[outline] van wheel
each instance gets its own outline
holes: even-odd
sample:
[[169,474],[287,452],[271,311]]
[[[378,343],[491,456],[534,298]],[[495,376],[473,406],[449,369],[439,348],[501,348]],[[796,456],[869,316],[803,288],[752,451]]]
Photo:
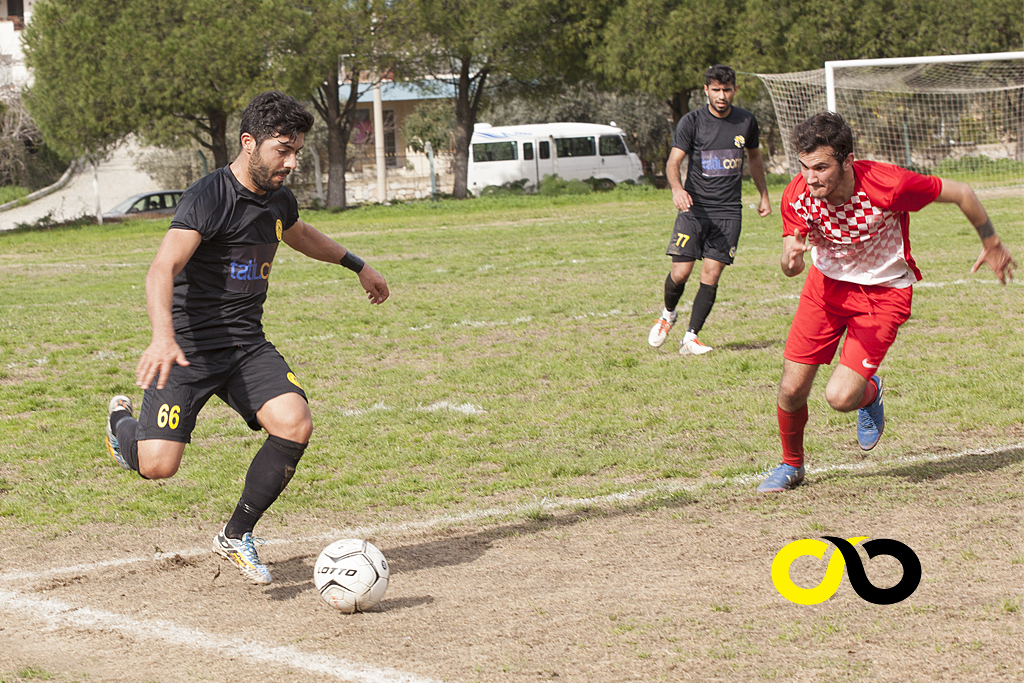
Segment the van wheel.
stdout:
[[603,192],[607,192],[615,189],[616,184],[612,179],[603,178],[598,180],[594,189]]

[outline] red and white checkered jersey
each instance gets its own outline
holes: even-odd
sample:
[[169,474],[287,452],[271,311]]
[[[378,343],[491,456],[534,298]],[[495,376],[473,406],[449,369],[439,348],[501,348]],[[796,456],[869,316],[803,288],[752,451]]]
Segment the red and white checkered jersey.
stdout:
[[858,284],[897,287],[911,286],[922,277],[910,253],[909,212],[920,210],[938,197],[942,186],[940,178],[923,176],[893,165],[859,160],[853,163],[855,182],[853,196],[842,206],[833,206],[824,200],[812,197],[802,175],[795,176],[783,193],[781,209],[785,235],[804,234],[811,245],[813,265],[827,277]]

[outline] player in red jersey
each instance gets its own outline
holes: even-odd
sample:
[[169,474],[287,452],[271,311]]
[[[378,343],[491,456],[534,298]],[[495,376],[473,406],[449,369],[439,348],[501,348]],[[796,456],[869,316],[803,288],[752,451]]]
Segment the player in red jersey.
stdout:
[[803,433],[808,417],[807,402],[819,364],[830,364],[845,332],[839,363],[826,385],[826,399],[832,408],[843,413],[858,410],[857,438],[864,451],[875,447],[885,427],[881,379],[875,372],[911,311],[912,285],[922,278],[910,252],[909,214],[933,202],[956,203],[976,230],[984,245],[971,273],[987,263],[1003,285],[1012,278],[1016,263],[997,235],[987,214],[971,188],[964,183],[922,175],[888,164],[854,160],[852,131],[839,114],[825,112],[811,117],[794,128],[793,139],[802,171],[786,188],[781,202],[784,231],[781,269],[790,278],[805,271],[804,253],[811,251],[812,261],[786,343],[777,410],[784,459],[757,488],[762,492],[781,492],[799,485],[804,479]]

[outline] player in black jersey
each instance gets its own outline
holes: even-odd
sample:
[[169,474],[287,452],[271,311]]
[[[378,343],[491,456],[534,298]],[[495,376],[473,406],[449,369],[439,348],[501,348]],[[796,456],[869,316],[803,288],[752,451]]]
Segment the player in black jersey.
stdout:
[[245,577],[261,585],[273,579],[255,550],[254,526],[289,483],[314,428],[305,393],[285,360],[264,336],[261,319],[274,258],[280,241],[308,257],[353,269],[372,304],[381,304],[390,296],[386,281],[375,269],[300,219],[294,194],[284,185],[314,119],[293,97],[270,91],[254,98],[242,114],[240,130],[241,151],[233,162],[193,184],[183,195],[146,278],[147,307],[153,338],[138,363],[135,383],[145,391],[138,421],[132,417],[132,401],[126,396],[116,396],[110,401],[107,429],[107,450],[123,468],[136,471],[145,479],[164,479],[176,474],[200,410],[214,394],[236,410],[254,430],[266,429],[268,436],[249,467],[240,499],[224,529],[215,537],[213,550],[235,563]]
[[[667,252],[672,259],[672,266],[664,286],[664,311],[649,333],[649,344],[657,348],[662,345],[676,320],[676,308],[697,258],[703,260],[700,276],[700,286],[694,300],[688,330],[679,347],[682,355],[701,355],[713,350],[696,339],[716,299],[718,281],[725,266],[733,263],[741,228],[741,191],[744,154],[750,165],[750,174],[760,195],[758,214],[763,217],[771,213],[762,159],[759,152],[759,131],[756,119],[750,112],[731,106],[736,93],[735,72],[727,66],[717,65],[706,70],[704,90],[709,104],[682,117],[678,123],[666,169],[675,207],[679,210]],[[688,155],[689,164],[684,188],[680,175],[680,165]]]

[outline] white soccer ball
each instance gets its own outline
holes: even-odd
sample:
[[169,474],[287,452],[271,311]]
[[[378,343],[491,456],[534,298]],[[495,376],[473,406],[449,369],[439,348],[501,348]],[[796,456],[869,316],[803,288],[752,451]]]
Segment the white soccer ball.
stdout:
[[329,605],[345,613],[354,613],[368,610],[380,602],[386,590],[389,577],[389,566],[382,552],[371,543],[358,539],[342,539],[332,543],[321,552],[315,564],[314,573],[314,583],[322,598]]

